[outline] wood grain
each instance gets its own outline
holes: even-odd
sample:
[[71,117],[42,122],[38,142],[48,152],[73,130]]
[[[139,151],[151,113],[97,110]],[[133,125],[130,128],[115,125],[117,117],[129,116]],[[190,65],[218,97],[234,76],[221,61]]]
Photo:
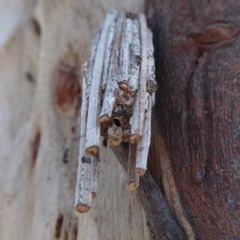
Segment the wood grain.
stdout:
[[[176,1],[158,1],[146,1],[146,12],[154,37],[156,72],[156,77],[159,87],[156,96],[156,103],[154,112],[159,130],[156,130],[155,137],[161,135],[166,146],[169,164],[183,213],[190,224],[196,239],[240,239],[240,222],[239,207],[240,191],[239,170],[240,150],[239,145],[240,104],[239,100],[240,84],[239,36],[240,24],[239,16],[240,6],[238,1],[198,1],[193,4],[189,1],[180,0]],[[164,161],[158,161],[154,158],[150,160],[151,172],[166,194],[166,198],[172,210],[178,216],[171,193],[170,181],[164,181],[164,169],[161,165]],[[151,147],[153,156],[158,153],[157,146]],[[188,232],[182,221],[181,226]]]

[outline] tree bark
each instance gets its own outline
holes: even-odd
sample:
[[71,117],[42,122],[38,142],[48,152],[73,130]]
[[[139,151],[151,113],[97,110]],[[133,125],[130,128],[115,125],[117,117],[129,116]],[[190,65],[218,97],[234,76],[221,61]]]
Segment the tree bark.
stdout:
[[153,176],[162,190],[167,202],[189,239],[240,239],[240,217],[239,212],[240,208],[239,153],[239,125],[240,113],[238,109],[240,105],[239,98],[240,87],[239,82],[239,38],[240,22],[239,18],[240,6],[238,1],[200,1],[194,2],[185,0],[171,1],[145,1],[146,13],[154,35],[156,71],[156,76],[159,87],[156,96],[156,104],[154,110],[154,127],[149,165]]

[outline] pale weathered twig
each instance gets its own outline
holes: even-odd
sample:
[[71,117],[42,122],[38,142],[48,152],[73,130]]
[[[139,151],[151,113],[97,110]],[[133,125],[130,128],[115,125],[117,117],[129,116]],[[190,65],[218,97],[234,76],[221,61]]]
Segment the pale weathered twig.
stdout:
[[116,96],[115,92],[118,87],[117,82],[118,67],[119,53],[119,49],[121,37],[122,28],[123,28],[124,19],[124,15],[120,13],[119,14],[116,23],[116,27],[114,36],[113,43],[109,65],[109,70],[107,80],[107,84],[105,93],[102,107],[99,119],[100,119],[100,122],[109,122],[111,119],[113,108],[115,102]]
[[145,108],[146,102],[145,104],[146,98],[146,89],[147,69],[147,57],[148,37],[148,30],[145,15],[140,13],[139,16],[140,27],[141,45],[141,57],[142,61],[141,62],[140,83],[139,87],[140,95],[140,106],[139,113],[140,121],[139,132],[140,136],[142,136],[143,128],[144,116],[145,112]]
[[80,140],[79,155],[78,168],[76,188],[75,207],[78,212],[85,212],[89,210],[91,206],[91,198],[92,200],[91,191],[91,184],[92,172],[93,170],[91,164],[92,156],[85,152],[86,146],[86,131],[87,121],[89,102],[89,91],[91,86],[92,80],[92,74],[94,63],[95,57],[100,36],[101,29],[97,34],[93,41],[92,49],[91,52],[91,56],[88,63],[83,64],[82,69],[83,76],[82,85],[82,90],[83,94],[82,99],[82,103],[80,119]]
[[128,179],[127,188],[130,190],[136,190],[138,188],[139,184],[139,175],[137,175],[135,171],[136,163],[136,153],[137,147],[136,149],[136,144],[129,144],[129,150],[128,165],[128,169],[127,171],[128,175]]
[[140,43],[141,45],[140,38],[140,32],[139,23],[138,19],[134,19],[133,22],[133,30],[132,34],[133,34],[131,46],[130,50],[131,54],[131,66],[129,80],[128,84],[129,86],[129,91],[133,93],[134,93],[137,91],[139,83],[139,78],[141,59],[141,52]]
[[135,143],[139,141],[142,136],[143,132],[144,116],[145,112],[146,90],[147,67],[147,63],[148,43],[148,31],[145,17],[143,14],[139,14],[140,29],[141,43],[141,59],[142,59],[141,63],[140,80],[138,92],[136,102],[134,109],[133,116],[131,119],[131,134],[130,141],[131,143]]
[[157,90],[158,86],[155,79],[155,70],[154,55],[154,51],[152,37],[152,33],[150,29],[148,29],[148,53],[147,70],[147,90],[149,93],[153,93]]
[[128,18],[127,18],[124,23],[123,36],[121,40],[121,44],[120,59],[121,70],[118,81],[120,89],[124,90],[122,91],[127,91],[128,89],[129,72],[130,68],[130,45],[132,41],[132,28],[133,24],[132,19]]
[[99,112],[98,105],[100,101],[100,93],[99,88],[100,88],[104,57],[106,45],[108,37],[109,30],[112,24],[117,16],[117,11],[110,11],[108,14],[104,24],[102,30],[96,54],[95,59],[92,77],[94,80],[94,84],[91,84],[90,95],[88,114],[87,125],[86,150],[89,154],[96,155],[99,150],[99,132],[98,118]]
[[91,79],[90,77],[89,79],[89,72],[86,73],[86,65],[84,65],[83,68],[83,73],[84,75],[82,83],[83,92],[84,94],[82,100],[81,114],[80,123],[80,136],[79,157],[76,188],[75,203],[75,207],[78,212],[85,212],[89,210],[91,206],[91,179],[92,170],[91,163],[91,156],[88,155],[90,154],[85,153],[86,133],[86,126],[88,106],[88,91],[87,87],[88,83]]
[[140,131],[139,132],[140,119],[139,115],[140,103],[140,93],[139,90],[136,97],[135,106],[134,104],[133,114],[130,120],[131,127],[131,131],[130,142],[131,144],[135,144],[139,142],[141,138]]
[[86,153],[85,154],[79,161],[81,164],[80,180],[78,184],[80,185],[79,187],[80,189],[78,199],[76,199],[75,206],[76,210],[81,213],[87,212],[91,207],[92,198],[91,189],[92,168],[91,162],[92,160],[92,156]]
[[97,33],[92,43],[91,54],[90,58],[88,62],[87,75],[88,75],[87,88],[87,96],[89,99],[89,91],[91,86],[92,80],[91,81],[92,77],[93,71],[95,59],[96,54],[99,41],[102,29],[100,29]]
[[100,167],[100,161],[99,156],[92,156],[92,160],[91,165],[92,163],[92,169],[91,188],[92,198],[95,198],[96,196],[98,182]]
[[152,98],[152,107],[156,106],[155,105],[155,99],[156,95],[154,91],[151,96]]
[[113,42],[115,30],[116,23],[114,21],[109,31],[108,39],[106,48],[105,52],[104,63],[103,75],[102,79],[101,88],[104,89],[106,88],[106,84],[108,77],[110,65],[110,60],[112,49]]
[[147,168],[147,164],[148,154],[150,144],[151,136],[151,118],[152,100],[151,96],[148,92],[147,96],[146,105],[146,110],[145,117],[143,135],[140,141],[137,146],[136,163],[136,173],[141,176],[145,174]]

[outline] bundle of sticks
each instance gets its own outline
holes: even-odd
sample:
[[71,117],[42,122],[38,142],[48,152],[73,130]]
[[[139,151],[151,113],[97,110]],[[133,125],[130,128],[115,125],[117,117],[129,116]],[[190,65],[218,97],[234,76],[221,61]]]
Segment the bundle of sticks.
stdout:
[[75,207],[78,212],[85,212],[90,209],[92,200],[96,195],[97,184],[100,166],[99,151],[100,143],[105,146],[118,145],[124,142],[129,142],[128,177],[127,189],[134,190],[139,186],[139,176],[144,175],[147,167],[147,160],[151,135],[151,109],[154,104],[155,94],[157,87],[155,79],[155,69],[153,53],[154,51],[153,47],[151,30],[147,27],[146,19],[143,14],[135,14],[118,12],[113,10],[108,13],[104,23],[93,41],[90,60],[83,65],[82,96],[82,105],[80,119],[80,138],[79,161],[76,189],[75,203]]

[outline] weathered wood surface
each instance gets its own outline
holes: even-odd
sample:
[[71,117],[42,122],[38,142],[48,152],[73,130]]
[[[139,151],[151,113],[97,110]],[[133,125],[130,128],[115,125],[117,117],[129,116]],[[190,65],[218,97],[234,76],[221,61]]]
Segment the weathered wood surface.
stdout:
[[146,105],[143,130],[143,135],[140,141],[137,146],[136,161],[136,173],[141,176],[144,175],[147,169],[147,164],[149,149],[150,144],[151,140],[151,124],[152,106],[152,102],[151,97],[149,93],[147,93],[146,101]]
[[137,152],[136,144],[129,144],[128,157],[127,171],[128,177],[128,183],[127,188],[130,190],[136,190],[139,186],[139,176],[140,175],[136,174],[136,150]]
[[[97,198],[93,199],[92,210],[85,215],[78,215],[74,208],[74,196],[76,177],[79,139],[76,112],[79,106],[79,69],[81,65],[89,56],[92,40],[100,24],[109,8],[123,8],[135,11],[139,10],[141,2],[137,1],[85,1],[56,1],[40,1],[34,21],[27,21],[12,33],[12,37],[8,40],[0,51],[0,137],[0,240],[20,239],[29,240],[43,240],[64,239],[73,240],[138,239],[142,240],[150,239],[144,211],[134,193],[130,193],[126,188],[127,178],[125,171],[111,152],[103,152],[101,166]],[[59,68],[62,63],[70,68]],[[12,19],[18,12],[14,9]]]
[[113,43],[111,51],[111,55],[109,64],[108,75],[104,77],[108,78],[102,81],[108,80],[107,81],[107,85],[105,90],[103,102],[99,120],[102,122],[108,122],[111,120],[113,108],[114,108],[115,101],[116,99],[115,92],[118,87],[117,80],[118,69],[119,55],[119,47],[121,38],[121,34],[123,27],[124,19],[124,15],[120,13],[119,14],[118,19],[117,19],[115,32],[113,40]]
[[127,17],[124,21],[123,34],[122,32],[121,43],[121,48],[120,53],[119,66],[121,66],[121,70],[120,74],[118,78],[119,87],[123,90],[127,90],[128,88],[129,82],[130,62],[130,46],[132,42],[132,36],[133,20],[128,18]]
[[[90,85],[91,85],[91,78],[89,75],[92,73],[87,70],[88,64],[85,63],[82,68],[82,99],[80,119],[80,124],[79,145],[79,149],[77,177],[76,189],[75,198],[75,207],[81,213],[86,211],[90,209],[92,200],[91,188],[92,180],[91,182],[93,162],[95,157],[96,156],[92,156],[86,152],[86,129],[88,113],[89,97]],[[91,58],[89,64],[91,67]]]
[[154,127],[150,161],[151,172],[163,190],[166,200],[190,239],[194,234],[195,239],[240,239],[240,137],[240,110],[240,67],[240,38],[239,34],[240,28],[240,2],[235,0],[225,1],[203,1],[167,0],[159,1],[146,1],[146,13],[153,32],[154,38],[156,69],[156,76],[159,87],[156,98]]
[[[148,219],[148,224],[150,231],[152,240],[165,239],[177,239],[182,240],[186,239],[185,233],[184,233],[182,228],[181,228],[176,220],[173,216],[169,208],[159,187],[148,170],[145,175],[140,178],[140,183],[139,187],[137,191],[138,196],[145,210],[147,221]],[[118,147],[111,146],[113,151],[126,171],[127,169],[127,162],[128,144],[122,144]]]
[[100,90],[103,71],[104,60],[105,54],[105,50],[107,46],[108,38],[108,34],[110,30],[113,23],[117,17],[118,13],[115,9],[114,11],[109,11],[103,25],[95,57],[94,61],[94,65],[92,75],[92,79],[89,79],[90,82],[93,78],[95,83],[90,85],[89,100],[89,105],[87,123],[86,130],[87,128],[86,135],[86,151],[90,154],[95,155],[99,152],[100,142],[100,128],[98,124],[98,119],[100,111],[99,106],[101,99],[101,95]]
[[138,19],[137,21],[135,18],[133,21],[133,26],[132,35],[133,33],[132,39],[132,43],[130,48],[131,58],[130,73],[128,85],[129,85],[129,90],[135,94],[135,93],[138,88],[138,82],[140,70],[141,57],[140,38],[140,32],[139,28],[140,28]]

